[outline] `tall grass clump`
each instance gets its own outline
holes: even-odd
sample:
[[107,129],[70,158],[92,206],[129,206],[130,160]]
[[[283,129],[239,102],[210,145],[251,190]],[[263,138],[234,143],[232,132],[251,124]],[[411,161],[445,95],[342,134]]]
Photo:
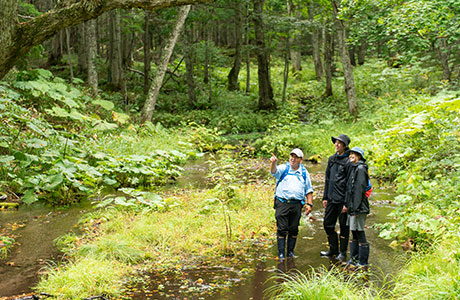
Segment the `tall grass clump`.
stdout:
[[45,269],[44,275],[34,290],[51,295],[57,299],[81,299],[94,296],[110,295],[116,297],[122,294],[124,282],[121,279],[128,275],[129,268],[115,260],[101,260],[84,257],[64,266],[50,266]]
[[294,274],[284,274],[280,275],[275,279],[283,283],[272,285],[267,291],[267,295],[272,299],[282,300],[285,299],[295,299],[322,300],[326,299],[335,300],[368,300],[388,299],[388,295],[382,287],[378,287],[371,281],[367,281],[363,273],[355,273],[349,274],[335,268],[328,271],[327,269],[315,270],[311,270],[305,273],[297,272]]

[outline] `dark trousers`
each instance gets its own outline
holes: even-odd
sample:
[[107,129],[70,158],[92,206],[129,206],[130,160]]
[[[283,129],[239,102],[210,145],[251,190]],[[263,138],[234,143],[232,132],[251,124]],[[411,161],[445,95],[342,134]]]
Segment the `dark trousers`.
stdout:
[[358,243],[361,244],[367,244],[366,236],[364,231],[352,231],[353,240],[360,242]]
[[330,201],[328,201],[326,206],[324,219],[323,222],[324,230],[328,236],[332,235],[336,235],[335,227],[338,219],[340,227],[340,236],[346,237],[348,241],[349,233],[349,226],[346,225],[347,221],[347,213],[341,213],[344,204],[333,203]]
[[277,231],[278,237],[297,236],[299,231],[298,227],[299,225],[301,215],[302,205],[300,202],[296,203],[283,203],[277,199],[275,201],[275,210],[276,208],[275,216],[277,223]]

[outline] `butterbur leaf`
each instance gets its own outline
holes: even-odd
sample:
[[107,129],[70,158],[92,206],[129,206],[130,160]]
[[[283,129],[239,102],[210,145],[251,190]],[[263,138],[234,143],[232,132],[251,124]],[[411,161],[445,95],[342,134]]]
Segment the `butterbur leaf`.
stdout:
[[8,164],[16,158],[14,156],[10,156],[4,155],[5,156],[0,156],[0,163],[2,164],[6,164],[4,165]]
[[50,110],[45,110],[52,115],[59,117],[68,117],[69,115],[69,113],[64,109],[60,107],[56,106],[55,106]]
[[24,194],[22,198],[22,201],[26,204],[30,204],[37,201],[38,199],[38,198],[35,194],[34,190],[32,189],[28,189]]
[[33,138],[25,141],[26,145],[31,148],[37,148],[37,149],[46,147],[49,144],[45,141],[37,138]]
[[75,101],[69,98],[64,98],[66,99],[62,101],[69,106],[71,108],[77,108],[81,106]]
[[119,113],[112,111],[112,116],[113,120],[121,124],[125,124],[129,120],[130,116],[126,114],[122,113]]
[[100,159],[104,159],[106,156],[106,154],[102,152],[96,152],[94,155],[95,158]]
[[105,109],[106,110],[110,111],[111,110],[114,108],[114,104],[110,101],[100,99],[92,102],[93,104],[98,105]]
[[58,174],[47,177],[45,180],[45,184],[43,187],[44,190],[51,191],[55,189],[63,182],[63,178],[62,174]]
[[87,117],[83,115],[79,112],[73,109],[72,109],[69,115],[69,117],[75,120],[80,121],[84,121],[85,117],[86,119]]
[[117,183],[117,181],[109,177],[104,176],[103,181],[106,185],[113,185]]
[[94,126],[95,124],[94,129],[102,131],[114,129],[118,127],[116,124],[110,123],[103,121],[99,121],[99,120],[93,123]]
[[43,135],[45,135],[43,131],[35,124],[31,122],[27,122],[27,127],[28,127],[32,130],[38,134]]

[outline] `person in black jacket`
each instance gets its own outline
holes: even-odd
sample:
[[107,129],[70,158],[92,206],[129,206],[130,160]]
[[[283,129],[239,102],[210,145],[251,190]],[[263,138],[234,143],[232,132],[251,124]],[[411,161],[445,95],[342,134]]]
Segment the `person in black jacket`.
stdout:
[[[337,258],[345,263],[348,245],[349,235],[349,228],[346,224],[347,218],[345,203],[346,181],[349,158],[348,160],[350,139],[346,134],[341,134],[337,137],[331,138],[335,146],[336,153],[329,157],[325,178],[325,184],[323,198],[323,206],[325,209],[325,214],[323,222],[324,229],[327,235],[329,246],[329,251],[321,251],[321,256],[326,256],[330,257],[337,256]],[[339,239],[335,228],[338,218],[340,229],[340,249],[339,246]]]
[[366,195],[366,190],[369,181],[368,168],[364,155],[364,151],[358,147],[353,147],[350,151],[350,157],[349,155],[350,165],[348,171],[346,197],[345,196],[348,215],[348,219],[347,223],[352,231],[352,240],[350,243],[350,259],[347,263],[347,265],[360,268],[367,268],[369,255],[369,243],[367,242],[364,230],[366,217],[370,211],[368,198]]

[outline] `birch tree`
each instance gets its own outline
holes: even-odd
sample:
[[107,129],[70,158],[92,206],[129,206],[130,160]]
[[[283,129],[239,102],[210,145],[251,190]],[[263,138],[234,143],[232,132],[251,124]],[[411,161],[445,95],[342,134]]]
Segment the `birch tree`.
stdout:
[[179,35],[184,25],[186,19],[191,7],[189,4],[180,8],[175,26],[161,56],[160,63],[156,77],[153,80],[145,103],[142,112],[142,122],[152,121],[151,120],[155,107],[158,97],[159,93],[167,68],[171,55],[173,51]]

